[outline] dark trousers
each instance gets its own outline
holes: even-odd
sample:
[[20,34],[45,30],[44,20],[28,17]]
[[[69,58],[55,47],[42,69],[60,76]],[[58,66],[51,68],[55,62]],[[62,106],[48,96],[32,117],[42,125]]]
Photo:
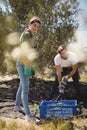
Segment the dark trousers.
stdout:
[[[79,75],[78,68],[76,72],[72,77],[73,81],[73,83],[75,88],[76,94],[76,99],[79,100],[80,100],[81,95],[79,82],[80,76]],[[55,75],[55,80],[52,87],[49,97],[49,99],[52,99],[54,96],[58,88],[59,82],[58,81],[58,77],[56,73]],[[64,69],[63,67],[62,76],[62,77],[69,74],[72,70],[72,68],[70,67],[65,67]]]

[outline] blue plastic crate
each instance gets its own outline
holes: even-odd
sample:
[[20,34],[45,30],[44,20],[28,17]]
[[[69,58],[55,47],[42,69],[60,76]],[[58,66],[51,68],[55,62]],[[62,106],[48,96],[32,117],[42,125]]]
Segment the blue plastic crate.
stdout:
[[56,100],[58,101],[54,100],[56,101],[45,101],[41,102],[41,104],[39,106],[40,114],[40,118],[46,118],[47,119],[48,118],[57,117],[66,118],[64,119],[69,118],[77,114],[77,100]]

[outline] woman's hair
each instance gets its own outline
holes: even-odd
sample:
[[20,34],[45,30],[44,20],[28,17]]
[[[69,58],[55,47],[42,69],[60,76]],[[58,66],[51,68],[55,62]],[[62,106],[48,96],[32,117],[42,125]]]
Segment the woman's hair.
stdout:
[[32,23],[39,22],[37,23],[41,24],[41,21],[39,17],[35,16],[29,21],[29,24],[34,24]]

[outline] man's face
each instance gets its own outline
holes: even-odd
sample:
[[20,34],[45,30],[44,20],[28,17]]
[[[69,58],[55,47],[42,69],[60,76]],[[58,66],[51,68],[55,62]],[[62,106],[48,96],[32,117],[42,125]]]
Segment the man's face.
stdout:
[[65,48],[64,50],[63,50],[59,53],[62,59],[67,59],[67,52]]

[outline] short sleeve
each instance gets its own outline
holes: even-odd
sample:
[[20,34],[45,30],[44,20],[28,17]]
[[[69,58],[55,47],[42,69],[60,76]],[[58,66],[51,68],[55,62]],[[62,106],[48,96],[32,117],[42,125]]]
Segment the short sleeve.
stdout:
[[55,56],[54,59],[54,63],[55,65],[59,65],[60,64],[59,55],[59,54]]

